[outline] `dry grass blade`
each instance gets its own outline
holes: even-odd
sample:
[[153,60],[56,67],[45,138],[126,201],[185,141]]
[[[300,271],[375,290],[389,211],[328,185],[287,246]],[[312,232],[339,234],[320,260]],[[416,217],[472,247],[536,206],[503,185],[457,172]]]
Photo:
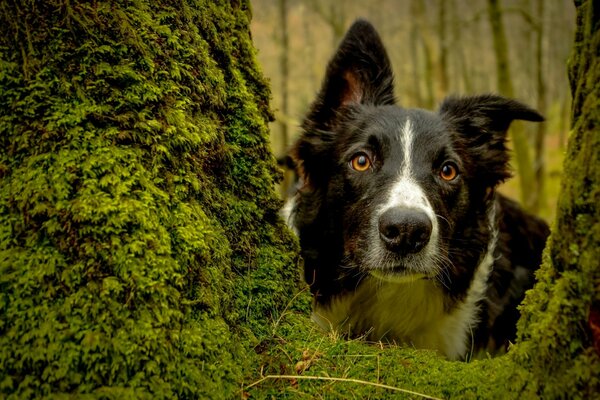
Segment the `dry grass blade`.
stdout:
[[264,377],[249,385],[245,389],[247,390],[262,383],[263,382],[270,379],[306,380],[316,380],[342,382],[348,382],[371,386],[417,396],[425,399],[438,400],[442,400],[442,399],[413,391],[396,387],[358,379],[315,376],[293,375],[266,375]]

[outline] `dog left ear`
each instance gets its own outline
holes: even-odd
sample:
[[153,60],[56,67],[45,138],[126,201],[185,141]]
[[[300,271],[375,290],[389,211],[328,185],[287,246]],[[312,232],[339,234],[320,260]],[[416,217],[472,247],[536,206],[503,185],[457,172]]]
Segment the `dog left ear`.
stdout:
[[484,175],[483,179],[487,186],[494,186],[511,176],[508,166],[509,157],[506,145],[506,134],[511,123],[515,120],[522,120],[540,122],[544,120],[543,116],[535,110],[520,102],[497,95],[481,95],[479,96],[457,97],[446,98],[441,105],[439,112],[441,116],[460,137],[464,139],[468,148],[473,156],[479,172]]
[[379,35],[375,29],[368,21],[359,19],[351,26],[339,46],[335,54],[328,64],[320,92],[312,105],[304,123],[305,130],[331,130],[336,123],[337,111],[342,107],[353,103],[358,104],[370,104],[375,105],[394,104],[395,100],[393,92],[393,75],[389,58]]
[[323,185],[328,181],[328,166],[331,161],[332,143],[335,139],[335,129],[344,110],[349,112],[353,105],[364,104],[377,105],[394,104],[393,79],[391,64],[383,44],[376,30],[368,21],[358,19],[349,29],[328,65],[321,88],[302,124],[303,133],[290,153],[298,167],[298,172],[306,187],[314,189]]

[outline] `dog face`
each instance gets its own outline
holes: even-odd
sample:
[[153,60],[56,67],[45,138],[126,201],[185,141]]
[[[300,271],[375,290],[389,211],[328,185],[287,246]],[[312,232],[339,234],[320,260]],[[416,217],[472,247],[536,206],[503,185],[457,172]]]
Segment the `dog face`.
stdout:
[[331,182],[339,182],[340,186],[329,184],[327,198],[338,204],[346,204],[340,209],[343,238],[343,256],[347,263],[359,269],[385,275],[407,276],[416,274],[431,277],[438,275],[447,256],[447,245],[442,238],[450,236],[457,222],[463,218],[469,204],[469,192],[462,169],[465,162],[446,133],[447,129],[442,120],[430,113],[418,110],[404,110],[394,106],[359,107],[339,125],[332,159],[335,163]]
[[389,60],[380,38],[369,23],[359,20],[350,29],[330,63],[320,92],[303,123],[303,133],[292,152],[305,186],[299,192],[294,223],[299,232],[307,280],[315,294],[324,295],[356,286],[364,274],[372,274],[385,279],[425,278],[438,280],[451,293],[458,296],[466,290],[478,261],[485,251],[490,235],[487,215],[494,187],[509,176],[507,151],[505,145],[506,132],[513,119],[543,120],[537,112],[516,101],[493,95],[445,99],[437,113],[416,109],[404,109],[394,104],[392,71]]

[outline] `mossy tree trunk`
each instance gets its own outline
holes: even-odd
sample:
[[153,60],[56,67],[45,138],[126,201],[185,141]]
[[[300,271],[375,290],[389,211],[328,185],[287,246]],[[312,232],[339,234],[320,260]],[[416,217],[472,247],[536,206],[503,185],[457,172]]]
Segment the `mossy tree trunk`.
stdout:
[[520,322],[520,338],[523,342],[514,354],[517,360],[530,369],[535,378],[529,385],[537,386],[536,392],[549,396],[561,392],[565,398],[575,394],[590,398],[597,396],[600,385],[600,266],[600,89],[598,85],[600,79],[600,10],[595,0],[575,1],[577,9],[577,26],[573,56],[570,61],[569,70],[573,101],[572,110],[573,125],[564,166],[564,173],[556,218],[545,254],[543,267],[537,276],[539,281],[535,289],[527,297],[522,311],[523,315]]
[[0,397],[20,399],[84,394],[105,398],[232,398],[257,357],[252,348],[294,290],[296,276],[294,243],[276,215],[280,204],[274,192],[275,162],[267,143],[268,87],[258,71],[249,32],[249,1],[88,1],[27,0],[0,4]]

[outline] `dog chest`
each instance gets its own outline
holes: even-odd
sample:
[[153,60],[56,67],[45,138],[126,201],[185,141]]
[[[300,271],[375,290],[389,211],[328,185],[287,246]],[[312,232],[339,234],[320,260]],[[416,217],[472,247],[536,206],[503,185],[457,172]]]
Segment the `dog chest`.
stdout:
[[464,355],[467,341],[465,325],[470,323],[476,310],[465,309],[466,304],[459,304],[450,311],[444,310],[444,293],[433,281],[423,279],[407,283],[389,283],[368,276],[354,292],[348,293],[332,298],[328,305],[315,305],[313,318],[323,329],[335,331],[352,336],[364,336],[367,340],[392,342],[409,344],[419,348],[429,348],[436,349],[450,358],[455,359]]

